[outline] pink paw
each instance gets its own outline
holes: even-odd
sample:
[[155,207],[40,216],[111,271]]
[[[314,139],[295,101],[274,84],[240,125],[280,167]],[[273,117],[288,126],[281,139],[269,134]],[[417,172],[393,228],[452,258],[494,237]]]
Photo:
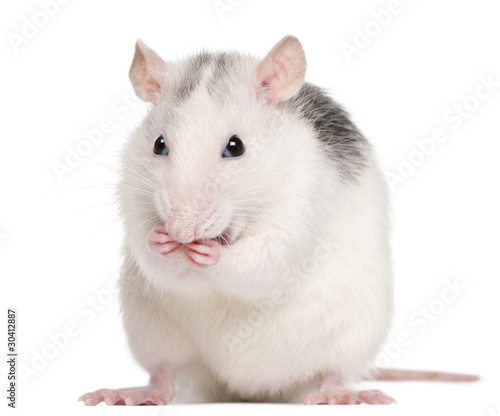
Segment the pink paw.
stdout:
[[221,250],[220,246],[216,241],[212,240],[198,240],[191,243],[185,245],[185,254],[187,259],[194,265],[201,268],[216,265],[220,258],[221,254]]
[[148,247],[154,252],[166,257],[172,257],[184,252],[186,258],[190,263],[198,268],[202,268],[218,264],[221,254],[221,248],[218,242],[212,239],[196,240],[190,243],[182,244],[170,237],[163,227],[157,227],[148,235]]
[[378,390],[372,390],[358,391],[341,388],[336,388],[334,389],[328,390],[317,393],[311,394],[305,397],[302,402],[303,404],[314,405],[314,404],[318,405],[322,404],[329,405],[355,405],[364,403],[367,404],[372,404],[383,405],[397,403],[394,399]]
[[79,401],[83,401],[86,406],[94,406],[102,402],[106,403],[108,405],[126,405],[130,406],[135,405],[166,405],[168,402],[166,395],[159,390],[149,386],[145,387],[129,388],[113,390],[115,389],[101,389],[94,392],[85,394],[78,399]]
[[164,229],[163,227],[157,227],[148,235],[148,245],[151,250],[156,253],[160,254],[165,257],[171,257],[177,255],[182,249],[182,244],[172,239]]

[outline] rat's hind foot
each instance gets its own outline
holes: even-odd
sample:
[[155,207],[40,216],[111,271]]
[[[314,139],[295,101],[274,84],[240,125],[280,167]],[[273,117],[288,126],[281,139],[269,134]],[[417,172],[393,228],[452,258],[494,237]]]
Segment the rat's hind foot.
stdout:
[[320,404],[329,405],[349,405],[366,403],[364,404],[392,404],[397,402],[394,399],[377,390],[356,391],[340,387],[334,387],[327,390],[312,394],[305,397],[302,402],[304,404],[315,405],[313,404],[322,405]]
[[151,386],[117,389],[101,389],[94,392],[85,394],[79,398],[79,401],[83,401],[86,406],[94,406],[102,402],[106,403],[108,405],[165,405],[169,401],[166,394],[159,390]]

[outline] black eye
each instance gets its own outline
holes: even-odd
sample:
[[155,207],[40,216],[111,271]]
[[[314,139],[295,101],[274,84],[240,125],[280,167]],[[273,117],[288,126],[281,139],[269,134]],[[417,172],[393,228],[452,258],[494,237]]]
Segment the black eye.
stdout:
[[241,140],[237,135],[233,135],[229,140],[229,141],[222,155],[222,157],[236,157],[240,156],[244,153],[245,149],[245,148],[242,141]]
[[160,135],[156,140],[154,144],[154,153],[160,155],[168,155],[168,149],[166,145],[165,141],[162,135]]

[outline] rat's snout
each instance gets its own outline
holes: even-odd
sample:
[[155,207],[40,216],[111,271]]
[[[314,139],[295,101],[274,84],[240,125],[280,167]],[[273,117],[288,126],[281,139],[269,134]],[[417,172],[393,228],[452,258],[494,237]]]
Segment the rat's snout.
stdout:
[[199,226],[200,222],[196,215],[186,210],[172,210],[170,217],[166,222],[165,227],[170,236],[175,240],[182,244],[190,243],[198,238]]
[[[172,239],[181,244],[188,244],[200,240],[214,240],[218,242],[222,245],[228,244],[233,241],[234,232],[230,232],[229,228],[231,224],[231,210],[226,206],[215,202],[212,196],[201,196],[195,195],[195,198],[179,197],[177,194],[175,198],[167,198],[162,195],[158,196],[158,211],[164,222],[164,229]],[[174,200],[175,204],[171,202]]]
[[183,227],[179,225],[167,227],[168,232],[171,237],[176,241],[182,244],[187,244],[195,240],[195,231],[191,228]]

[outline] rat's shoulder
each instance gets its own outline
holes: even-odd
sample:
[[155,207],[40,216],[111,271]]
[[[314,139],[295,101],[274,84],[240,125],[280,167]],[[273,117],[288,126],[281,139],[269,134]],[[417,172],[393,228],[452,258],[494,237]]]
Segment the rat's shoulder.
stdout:
[[317,139],[323,144],[328,155],[337,164],[344,179],[353,181],[359,173],[365,168],[370,148],[367,141],[352,121],[347,111],[321,88],[305,81],[299,92],[288,101],[292,111],[296,112],[312,126],[316,133]]

